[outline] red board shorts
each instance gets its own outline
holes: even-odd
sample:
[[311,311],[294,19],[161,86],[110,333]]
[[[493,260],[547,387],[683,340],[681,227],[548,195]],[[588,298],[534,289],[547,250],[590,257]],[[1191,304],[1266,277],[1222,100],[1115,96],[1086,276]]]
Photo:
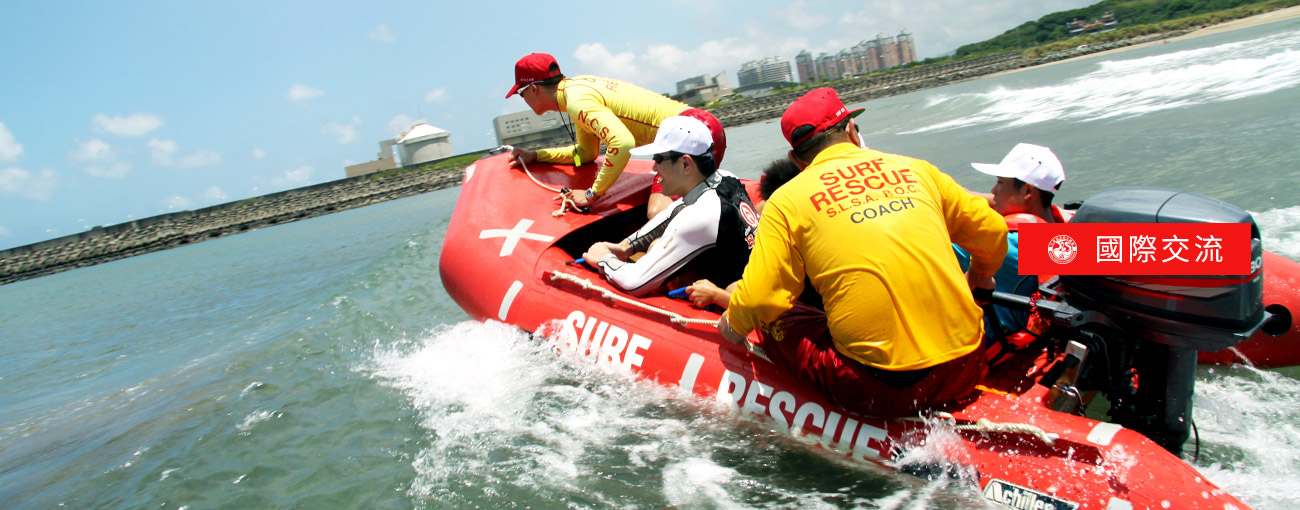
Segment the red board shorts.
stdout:
[[867,366],[836,351],[828,327],[825,312],[799,302],[795,307],[778,317],[778,325],[784,332],[784,340],[776,341],[765,334],[762,347],[773,363],[819,390],[834,403],[850,411],[866,415],[887,418],[915,416],[921,411],[969,401],[977,395],[976,386],[988,371],[982,348],[966,355],[928,368],[909,371],[889,371]]
[[[720,123],[712,114],[704,110],[697,108],[690,108],[679,113],[680,116],[695,118],[703,122],[709,129],[712,136],[714,149],[713,154],[714,159],[717,164],[716,168],[720,168],[726,148],[726,139],[725,132]],[[652,193],[663,193],[661,179],[656,173],[651,189]],[[672,197],[675,199],[679,197]]]

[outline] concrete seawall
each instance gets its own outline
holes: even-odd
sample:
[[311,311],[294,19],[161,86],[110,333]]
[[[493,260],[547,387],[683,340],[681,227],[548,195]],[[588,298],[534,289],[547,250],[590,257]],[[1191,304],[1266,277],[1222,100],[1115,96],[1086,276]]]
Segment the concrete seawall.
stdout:
[[460,185],[464,172],[463,167],[406,171],[387,176],[368,175],[339,180],[196,210],[161,215],[105,227],[97,227],[82,233],[49,240],[0,252],[0,285],[225,236]]
[[[447,167],[435,166],[348,178],[196,210],[160,215],[0,251],[0,285],[194,243],[238,233],[460,185],[465,166]],[[950,63],[902,70],[882,75],[840,82],[831,85],[846,103],[860,102],[965,80],[1182,34],[1177,32],[1075,49],[1030,60],[1015,52]],[[724,126],[733,127],[780,117],[786,107],[804,91],[793,91],[762,98],[723,105],[711,110]]]

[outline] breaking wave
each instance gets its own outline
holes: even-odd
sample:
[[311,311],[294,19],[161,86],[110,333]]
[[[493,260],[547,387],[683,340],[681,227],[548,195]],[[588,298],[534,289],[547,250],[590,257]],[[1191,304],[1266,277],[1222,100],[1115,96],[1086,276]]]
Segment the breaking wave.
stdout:
[[1300,85],[1300,32],[1290,32],[1257,39],[1142,58],[1102,62],[1097,70],[1061,84],[1017,89],[999,86],[991,91],[929,97],[927,108],[977,109],[975,113],[913,129],[903,134],[934,132],[980,125],[993,125],[993,129],[1025,126],[1050,121],[1087,121],[1128,118],[1159,111],[1246,98]]

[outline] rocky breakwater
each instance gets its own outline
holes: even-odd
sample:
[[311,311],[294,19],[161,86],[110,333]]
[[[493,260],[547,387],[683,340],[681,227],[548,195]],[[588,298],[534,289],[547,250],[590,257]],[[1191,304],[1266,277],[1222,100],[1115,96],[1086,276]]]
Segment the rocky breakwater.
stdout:
[[405,169],[344,179],[196,210],[165,214],[110,226],[96,227],[81,233],[0,251],[0,284],[5,284],[243,232],[460,185],[464,174],[464,166]]

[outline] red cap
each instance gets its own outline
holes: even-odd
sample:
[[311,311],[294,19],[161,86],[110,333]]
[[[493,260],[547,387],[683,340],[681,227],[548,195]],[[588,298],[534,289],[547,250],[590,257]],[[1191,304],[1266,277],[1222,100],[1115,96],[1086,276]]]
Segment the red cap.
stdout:
[[[795,148],[815,135],[849,117],[853,117],[861,113],[864,109],[848,110],[833,89],[825,87],[812,90],[795,101],[785,110],[781,120],[781,129],[788,142]],[[811,130],[797,139],[793,139],[793,132],[801,126],[812,126]]]
[[[521,87],[559,75],[560,73],[558,64],[552,55],[544,53],[531,53],[518,60],[515,65],[515,83],[505,97],[508,98],[515,94]],[[556,71],[551,71],[551,66],[555,66]]]

